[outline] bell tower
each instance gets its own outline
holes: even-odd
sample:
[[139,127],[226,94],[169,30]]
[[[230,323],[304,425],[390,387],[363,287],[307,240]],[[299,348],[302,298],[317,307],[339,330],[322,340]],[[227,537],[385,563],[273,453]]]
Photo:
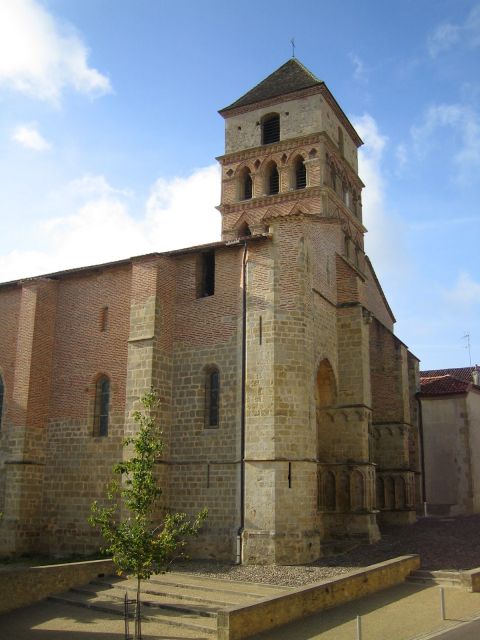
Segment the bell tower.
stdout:
[[[363,185],[358,175],[357,148],[363,143],[327,87],[296,59],[292,59],[220,113],[226,121],[225,154],[218,159],[222,169],[222,238],[227,241],[244,240],[248,246],[246,279],[245,466],[243,548],[243,561],[255,563],[306,563],[319,557],[330,542],[339,538],[358,537],[371,541],[379,537],[375,511],[375,469],[370,442],[371,406],[368,314],[362,304],[365,276],[361,192]],[[248,244],[248,237],[264,234],[269,242]]]
[[[243,223],[247,223],[252,232],[265,230],[265,210],[278,205],[284,210],[288,209],[287,203],[300,203],[312,212],[338,215],[354,243],[363,246],[363,231],[361,205],[361,190],[363,185],[358,176],[357,148],[363,143],[325,84],[317,78],[296,59],[292,58],[241,98],[219,112],[225,119],[225,155],[218,159],[222,166],[222,200],[219,208],[223,218],[222,231],[223,239],[233,239]],[[330,202],[326,200],[323,196],[329,196]]]

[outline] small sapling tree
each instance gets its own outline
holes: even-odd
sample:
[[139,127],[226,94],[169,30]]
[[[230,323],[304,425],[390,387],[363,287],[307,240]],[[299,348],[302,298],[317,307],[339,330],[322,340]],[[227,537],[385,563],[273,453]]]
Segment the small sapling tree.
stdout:
[[[96,501],[92,504],[89,525],[99,528],[106,544],[103,550],[111,555],[118,572],[137,577],[136,608],[138,621],[140,614],[141,581],[166,570],[174,559],[182,555],[187,538],[197,534],[207,514],[206,508],[192,519],[183,513],[166,513],[160,522],[155,519],[157,503],[162,492],[154,478],[154,466],[164,448],[161,432],[153,415],[158,404],[155,391],[151,390],[140,399],[144,410],[134,412],[133,417],[138,426],[137,434],[124,440],[124,446],[132,449],[132,457],[114,466],[113,471],[117,476],[107,488],[108,506],[101,506]],[[136,623],[135,637],[140,637],[141,632]]]

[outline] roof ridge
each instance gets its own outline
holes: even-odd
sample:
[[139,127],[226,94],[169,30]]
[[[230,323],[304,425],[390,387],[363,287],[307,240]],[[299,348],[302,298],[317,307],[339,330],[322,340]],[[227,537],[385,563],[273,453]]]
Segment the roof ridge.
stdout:
[[316,82],[323,82],[317,76],[302,63],[299,59],[294,56],[291,57],[293,58],[291,58],[285,62],[283,66],[287,65],[289,62],[293,61],[298,65]]
[[325,84],[296,57],[290,58],[278,68],[235,101],[228,106],[220,110],[221,114],[235,108],[249,105],[282,95],[286,95],[318,85]]

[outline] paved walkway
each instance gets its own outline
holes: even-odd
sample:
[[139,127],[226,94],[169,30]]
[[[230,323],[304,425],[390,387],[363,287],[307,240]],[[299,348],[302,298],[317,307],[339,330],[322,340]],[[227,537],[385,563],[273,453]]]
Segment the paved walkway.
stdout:
[[451,628],[480,615],[480,593],[471,593],[455,588],[444,588],[447,620],[441,621],[439,587],[424,587],[407,583],[380,592],[304,619],[269,632],[254,636],[251,640],[356,640],[356,616],[361,615],[363,640],[425,640],[433,637],[441,630]]
[[[46,601],[0,616],[0,640],[124,640],[124,624],[121,617],[99,611]],[[144,621],[142,625],[143,640],[197,640],[204,639],[212,640],[212,636],[200,634],[190,630]],[[133,621],[130,625],[130,633],[133,634]]]

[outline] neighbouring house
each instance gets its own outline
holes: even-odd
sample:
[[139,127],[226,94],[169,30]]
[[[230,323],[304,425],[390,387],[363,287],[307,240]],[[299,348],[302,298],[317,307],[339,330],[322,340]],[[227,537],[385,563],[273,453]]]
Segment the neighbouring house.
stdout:
[[420,395],[423,435],[425,498],[427,513],[431,515],[454,515],[480,512],[480,366],[424,371],[420,373],[421,391]]

